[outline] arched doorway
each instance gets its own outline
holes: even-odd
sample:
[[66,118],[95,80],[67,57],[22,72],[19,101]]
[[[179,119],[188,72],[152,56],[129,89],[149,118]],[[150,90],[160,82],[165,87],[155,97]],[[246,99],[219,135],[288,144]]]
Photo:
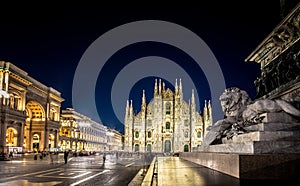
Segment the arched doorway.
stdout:
[[151,144],[147,144],[147,152],[151,152]]
[[31,101],[26,104],[26,116],[27,116],[25,129],[24,132],[24,136],[26,139],[26,148],[25,146],[26,151],[30,151],[43,150],[48,148],[48,142],[49,135],[44,132],[44,127],[41,128],[41,126],[45,125],[45,118],[46,116],[45,111],[41,104],[38,104],[40,103],[33,101]]
[[170,140],[166,140],[165,142],[165,146],[164,151],[166,153],[170,153],[171,151],[171,144]]
[[32,138],[32,143],[33,151],[38,152],[40,149],[40,136],[38,134],[34,134]]
[[185,144],[187,145],[184,145],[184,152],[189,152],[189,145]]
[[140,145],[136,144],[135,144],[134,148],[135,146],[134,150],[135,152],[139,152],[139,146]]
[[11,127],[9,127],[6,132],[6,146],[18,146],[17,141],[18,143],[18,133],[16,129]]

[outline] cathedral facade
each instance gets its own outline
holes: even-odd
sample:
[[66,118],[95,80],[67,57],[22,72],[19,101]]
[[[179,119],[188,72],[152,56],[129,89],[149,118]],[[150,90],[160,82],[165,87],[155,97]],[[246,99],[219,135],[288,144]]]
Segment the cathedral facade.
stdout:
[[210,102],[206,103],[203,110],[203,115],[196,111],[196,106],[195,102],[194,91],[192,90],[191,98],[188,103],[183,100],[183,92],[181,78],[178,86],[177,79],[176,79],[174,92],[169,89],[165,89],[165,83],[160,80],[159,81],[155,80],[154,91],[154,97],[147,106],[144,89],[143,89],[141,110],[137,115],[133,111],[132,101],[127,100],[124,125],[125,123],[125,137],[124,135],[125,150],[132,152],[150,152],[165,153],[188,152],[192,151],[201,145],[206,132],[205,129],[212,124],[212,110]]

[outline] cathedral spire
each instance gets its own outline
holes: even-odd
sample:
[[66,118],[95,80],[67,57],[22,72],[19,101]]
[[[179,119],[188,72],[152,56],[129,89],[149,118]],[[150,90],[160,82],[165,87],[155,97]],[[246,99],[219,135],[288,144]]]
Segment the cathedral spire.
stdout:
[[126,116],[129,115],[129,100],[127,100],[126,103]]
[[207,107],[207,102],[205,99],[205,102],[203,112],[203,116],[205,121],[208,120],[208,116]]
[[178,93],[178,88],[177,79],[176,77],[175,86],[175,95],[179,94]]
[[195,102],[194,89],[192,89],[192,93],[191,102],[194,106]]
[[183,97],[183,93],[182,86],[181,78],[180,77],[179,88],[179,93],[181,97]]
[[141,111],[144,115],[146,111],[146,103],[145,90],[143,89],[142,101],[141,110]]
[[207,108],[208,119],[211,119],[212,118],[212,114],[211,103],[209,99],[208,104],[208,110]]
[[191,103],[192,114],[193,113],[196,111],[195,97],[194,94],[194,89],[192,89]]
[[159,95],[161,95],[162,86],[161,85],[161,79],[159,79],[159,87],[158,92],[159,90]]
[[142,106],[145,106],[146,104],[145,90],[143,89],[142,102]]
[[155,79],[154,91],[154,95],[155,97],[158,93],[157,87],[158,87],[157,83],[157,79]]
[[126,105],[125,118],[125,123],[127,121],[129,114],[129,100],[126,101]]
[[130,100],[130,107],[129,105],[130,112],[130,116],[133,116],[133,107],[132,100]]

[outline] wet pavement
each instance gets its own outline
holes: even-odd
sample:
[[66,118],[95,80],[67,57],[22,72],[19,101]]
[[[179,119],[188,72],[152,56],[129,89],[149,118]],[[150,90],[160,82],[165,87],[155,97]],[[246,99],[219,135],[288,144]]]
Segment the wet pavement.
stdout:
[[29,155],[20,157],[15,157],[10,161],[0,161],[0,185],[11,186],[46,186],[50,185],[63,186],[68,185],[72,186],[79,185],[119,185],[117,186],[127,185],[138,172],[141,168],[141,163],[138,158],[133,157],[125,158],[127,157],[117,159],[115,155],[107,155],[106,161],[104,163],[101,155],[97,156],[69,157],[67,165],[64,162],[63,155],[59,154],[53,158],[53,163],[49,155],[41,160],[34,160],[33,155]]
[[193,163],[178,157],[158,157],[157,162],[158,160],[158,173],[157,180],[158,186],[171,186],[178,185],[183,186],[187,185],[191,186],[196,185],[220,185],[225,186],[223,185],[239,186],[239,179],[230,176],[213,170]]
[[249,180],[239,179],[223,173],[216,171],[194,163],[177,157],[157,157],[157,177],[155,176],[153,177],[157,179],[153,181],[156,182],[158,186],[191,186],[195,185],[200,186],[239,186],[262,185],[298,185],[299,180],[286,179],[286,180],[275,179],[271,180],[254,180],[256,179]]

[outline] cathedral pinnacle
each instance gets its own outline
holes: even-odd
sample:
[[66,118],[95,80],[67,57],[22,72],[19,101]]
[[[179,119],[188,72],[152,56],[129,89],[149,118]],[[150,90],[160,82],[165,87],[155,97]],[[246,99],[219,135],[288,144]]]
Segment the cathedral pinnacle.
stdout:
[[161,93],[162,87],[161,83],[161,79],[159,79],[159,88],[158,92],[159,90],[159,96]]
[[154,96],[158,95],[158,92],[157,87],[158,87],[157,83],[157,79],[155,79],[154,92]]
[[178,87],[177,80],[176,78],[175,85],[175,93],[177,96],[178,92]]
[[142,101],[142,105],[145,106],[146,104],[145,90],[143,89]]

